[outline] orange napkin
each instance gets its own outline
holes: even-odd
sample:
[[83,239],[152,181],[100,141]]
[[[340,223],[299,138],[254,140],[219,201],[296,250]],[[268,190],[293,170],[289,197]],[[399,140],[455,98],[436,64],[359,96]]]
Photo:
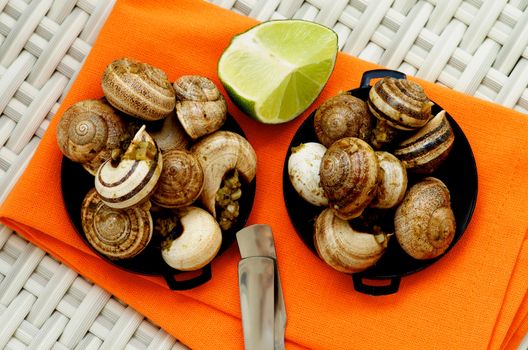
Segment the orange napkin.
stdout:
[[[487,349],[514,348],[528,327],[528,300],[526,293],[528,274],[527,218],[528,202],[528,118],[509,109],[473,98],[433,84],[421,82],[430,98],[448,110],[463,129],[473,147],[479,174],[479,195],[473,218],[463,238],[445,257],[425,270],[403,278],[398,293],[382,297],[372,297],[354,291],[350,276],[332,270],[311,253],[297,236],[288,218],[282,195],[282,168],[288,145],[294,133],[307,114],[323,101],[341,90],[358,87],[362,73],[376,66],[340,53],[331,78],[320,97],[303,116],[288,124],[266,126],[250,120],[229,103],[228,109],[244,130],[258,155],[258,186],[253,210],[248,223],[269,223],[274,233],[288,317],[286,333],[288,349],[312,348],[317,349]],[[51,124],[27,170],[0,209],[1,220],[36,244],[132,306],[192,348],[201,349],[243,349],[243,340],[237,280],[237,264],[240,258],[235,244],[213,262],[213,280],[188,292],[169,291],[161,278],[138,276],[113,267],[94,255],[77,236],[67,217],[60,193],[60,153],[56,145],[55,131],[57,122],[67,107],[79,100],[102,96],[100,77],[108,62],[123,56],[130,56],[162,68],[172,80],[184,74],[201,74],[209,77],[219,84],[216,69],[217,60],[233,35],[249,28],[255,21],[201,1],[181,0],[158,0],[147,6],[140,0],[118,1],[71,90]]]

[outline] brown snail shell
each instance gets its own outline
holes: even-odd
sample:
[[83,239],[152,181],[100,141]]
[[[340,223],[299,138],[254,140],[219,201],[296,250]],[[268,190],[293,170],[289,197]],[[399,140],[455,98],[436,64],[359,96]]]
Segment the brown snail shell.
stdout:
[[321,185],[329,202],[329,206],[335,210],[336,214],[341,218],[347,220],[354,218],[360,215],[374,197],[379,175],[379,163],[376,155],[373,149],[364,141],[358,138],[350,137],[346,137],[334,142],[325,153],[321,161],[320,174],[320,179]]
[[400,246],[411,256],[417,259],[428,259],[437,257],[447,250],[453,240],[456,228],[456,223],[454,214],[451,208],[449,190],[441,180],[431,177],[427,177],[409,189],[403,201],[396,211],[395,216],[395,233]]
[[217,254],[220,248],[222,241],[222,233],[219,225],[212,215],[203,209],[196,207],[190,206],[176,211],[176,214],[179,218],[183,231],[179,237],[175,238],[169,236],[162,244],[162,257],[167,264],[176,269],[184,271],[190,271],[200,269],[209,263]]
[[219,129],[225,123],[227,116],[227,105],[225,99],[216,86],[211,80],[203,76],[191,75],[187,75],[179,78],[174,84],[174,88],[176,95],[176,114],[181,124],[187,133],[192,139],[196,139],[204,135],[209,134]]
[[150,131],[149,133],[155,141],[159,148],[164,152],[175,149],[180,150],[185,150],[189,148],[190,142],[189,138],[186,133],[181,124],[174,113],[171,113],[168,117],[163,120],[163,124],[160,129]]
[[454,133],[446,117],[446,112],[442,110],[422,128],[413,135],[396,146],[394,150],[394,155],[399,158],[408,170],[417,173],[424,173],[429,174],[436,170],[441,163],[446,159],[454,144]]
[[228,131],[218,131],[206,136],[193,145],[191,149],[192,153],[196,156],[200,163],[204,172],[204,187],[200,196],[200,200],[208,211],[216,218],[215,200],[216,194],[220,187],[224,176],[230,170],[236,169],[241,177],[248,183],[252,181],[256,174],[257,159],[256,154],[252,146],[244,137],[236,133]]
[[156,145],[154,141],[145,130],[145,126],[142,126],[132,140],[125,153],[117,165],[110,160],[104,163],[97,172],[95,178],[95,188],[105,204],[114,208],[127,208],[137,204],[147,199],[152,193],[156,185],[161,173],[163,160],[162,154]]
[[129,58],[121,58],[108,65],[103,74],[101,85],[105,96],[109,102],[113,106],[127,114],[143,120],[150,121],[162,119],[166,117],[174,110],[175,104],[175,95],[174,90],[167,76],[161,69],[139,61]]
[[57,139],[58,145],[62,153],[68,158],[75,162],[82,163],[86,170],[94,175],[100,165],[110,158],[113,149],[118,149],[122,140],[122,135],[125,133],[126,125],[124,121],[104,99],[80,101],[69,107],[63,115],[57,126]]
[[152,195],[151,199],[154,203],[163,207],[174,208],[191,205],[200,195],[204,185],[204,176],[202,168],[197,158],[191,153],[187,151],[175,150],[171,150],[163,153],[163,162],[162,171],[156,189]]
[[362,271],[373,265],[378,261],[385,251],[387,247],[389,236],[382,233],[376,235],[364,232],[360,232],[352,228],[348,221],[339,218],[331,209],[327,208],[320,213],[317,218],[314,227],[314,243],[319,256],[328,264],[336,270],[347,273],[353,273]]
[[369,92],[369,96],[368,105],[373,115],[380,120],[385,120],[388,124],[397,129],[404,130],[410,130],[417,129],[425,125],[431,118],[431,108],[433,104],[425,94],[423,88],[418,84],[412,81],[405,79],[398,79],[390,77],[386,77],[376,82]]
[[380,171],[381,179],[377,187],[375,196],[370,203],[370,207],[381,208],[390,208],[394,207],[402,201],[407,189],[407,182],[408,182],[406,169],[400,161],[393,155],[387,152],[377,151],[376,154],[380,167]]
[[153,230],[153,222],[148,207],[136,206],[132,208],[119,210],[106,206],[94,188],[87,193],[82,203],[81,210],[81,219],[83,230],[88,241],[92,247],[102,254],[113,260],[131,258],[143,251],[150,241]]
[[357,137],[364,140],[368,140],[371,132],[373,121],[367,105],[363,100],[348,94],[341,94],[331,98],[323,103],[316,111],[314,118],[314,127],[317,138],[324,146],[328,147],[337,140],[344,137]]

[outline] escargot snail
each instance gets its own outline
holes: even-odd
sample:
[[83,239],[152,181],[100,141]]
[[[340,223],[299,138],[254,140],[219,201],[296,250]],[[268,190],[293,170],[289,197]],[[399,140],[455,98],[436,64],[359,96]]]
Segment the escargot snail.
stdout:
[[181,124],[174,113],[171,113],[168,117],[164,119],[161,128],[154,130],[149,130],[149,133],[156,143],[163,153],[164,152],[175,149],[179,150],[183,150],[188,149],[190,142],[189,138],[186,133]]
[[115,208],[126,208],[137,204],[146,199],[153,192],[161,173],[163,160],[162,155],[154,141],[145,130],[145,126],[142,126],[136,134],[118,164],[110,160],[104,163],[98,170],[95,177],[95,187],[104,202],[109,206]]
[[292,148],[291,154],[288,160],[288,173],[290,181],[299,195],[308,202],[317,206],[324,206],[328,205],[328,201],[320,184],[320,180],[319,171],[322,158],[325,153],[327,148],[321,144],[314,142],[308,142]]
[[82,227],[85,234],[86,238],[92,247],[102,254],[113,260],[131,258],[142,252],[151,240],[153,229],[153,222],[147,206],[136,206],[132,208],[119,210],[106,206],[94,189],[93,189],[88,192],[83,201],[81,207],[81,217]]
[[205,77],[199,76],[186,75],[181,77],[174,82],[174,89],[177,97],[176,108],[176,113],[178,118],[186,132],[192,139],[196,139],[204,135],[209,134],[217,130],[223,125],[226,120],[227,114],[227,107],[225,99],[216,86],[211,80]]
[[353,273],[362,271],[373,265],[378,261],[385,251],[387,247],[389,236],[383,233],[377,234],[372,234],[364,232],[359,232],[352,228],[348,222],[337,217],[331,209],[327,208],[320,213],[317,218],[314,227],[314,243],[317,251],[322,260],[335,269],[347,273]]
[[337,215],[341,218],[347,220],[354,218],[360,215],[374,197],[380,170],[379,163],[376,154],[369,144],[359,138],[347,137],[334,142],[325,153],[321,161],[320,172],[320,182],[325,194],[328,199],[330,207],[334,209]]
[[94,175],[100,165],[110,158],[113,149],[118,149],[125,133],[126,126],[124,121],[104,99],[98,100],[86,100],[80,101],[69,107],[63,115],[57,126],[57,139],[58,145],[61,151],[65,156],[73,161],[81,163],[85,169]]
[[317,138],[324,146],[328,147],[335,141],[344,137],[357,137],[364,140],[368,140],[371,132],[373,122],[372,117],[365,102],[358,98],[348,94],[340,94],[329,99],[317,108],[314,118],[314,128]]
[[222,240],[221,230],[215,219],[206,211],[197,207],[190,206],[176,211],[182,230],[181,234],[175,238],[170,235],[162,244],[162,249],[161,251],[163,259],[169,266],[179,270],[186,271],[197,270],[208,264],[216,255],[220,248]]
[[129,58],[123,58],[114,61],[108,65],[103,74],[101,85],[105,96],[109,102],[113,106],[127,114],[143,120],[149,121],[162,119],[166,117],[174,110],[175,104],[175,95],[174,90],[165,73],[160,69],[145,63]]
[[441,180],[433,177],[427,177],[410,188],[401,204],[396,211],[394,220],[396,237],[402,248],[411,256],[417,259],[430,259],[438,256],[447,250],[453,240],[456,228],[456,223],[454,214],[451,208],[449,190]]
[[393,155],[387,152],[377,151],[376,154],[380,167],[381,179],[377,187],[375,196],[370,203],[370,207],[381,208],[392,208],[401,202],[407,190],[407,171],[401,162]]

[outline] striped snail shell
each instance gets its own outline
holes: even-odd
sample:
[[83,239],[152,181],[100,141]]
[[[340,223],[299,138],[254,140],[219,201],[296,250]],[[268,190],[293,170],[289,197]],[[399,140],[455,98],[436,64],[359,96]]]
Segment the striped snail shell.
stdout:
[[236,169],[241,177],[248,183],[252,181],[256,174],[257,160],[255,151],[249,142],[243,137],[236,133],[228,131],[217,131],[201,139],[192,146],[191,151],[198,159],[204,172],[204,187],[200,196],[200,200],[208,211],[215,217],[217,217],[215,207],[216,199],[216,193],[220,188],[222,180],[227,172],[231,170]]
[[174,110],[175,104],[175,95],[174,90],[167,76],[161,69],[139,61],[129,58],[123,58],[114,61],[108,65],[103,74],[101,85],[105,96],[111,105],[127,114],[143,120],[150,121],[162,119],[166,117]]
[[414,185],[409,189],[403,201],[396,211],[394,220],[395,226],[395,233],[398,241],[405,252],[417,259],[428,259],[437,257],[447,250],[453,240],[456,228],[456,223],[454,214],[451,208],[449,190],[441,180],[433,177],[428,177]]
[[95,187],[104,202],[109,206],[115,208],[126,208],[137,204],[143,201],[150,196],[154,189],[160,176],[162,168],[162,155],[154,141],[145,130],[145,126],[142,126],[136,134],[118,164],[108,161],[99,168],[95,177]]
[[371,207],[380,208],[390,208],[394,207],[401,202],[406,192],[408,182],[406,169],[400,161],[395,156],[390,153],[381,151],[377,151],[376,154],[380,167],[380,171],[381,179],[377,187],[375,196],[370,204]]
[[202,168],[197,158],[191,153],[187,151],[175,150],[171,150],[163,153],[163,163],[161,175],[158,181],[158,185],[151,198],[154,203],[164,207],[175,208],[189,205],[195,201],[200,195],[204,185],[204,176]]
[[227,116],[227,105],[225,99],[216,86],[211,80],[203,76],[191,75],[187,75],[179,78],[174,84],[174,88],[176,95],[176,113],[178,118],[186,132],[192,139],[196,139],[204,135],[209,134],[219,129],[225,123]]
[[366,232],[360,232],[351,227],[349,222],[338,217],[331,209],[327,208],[320,213],[317,218],[314,227],[314,242],[316,250],[323,261],[324,261],[336,270],[347,273],[353,273],[362,271],[373,265],[381,258],[387,247],[389,235],[383,233],[377,234],[373,234]]
[[161,251],[163,260],[170,266],[176,269],[184,271],[190,271],[200,269],[209,263],[217,254],[220,248],[222,241],[222,233],[219,225],[212,215],[203,209],[194,206],[190,206],[176,210],[182,230],[181,234],[176,239],[170,235],[163,241]]
[[110,259],[114,260],[131,258],[142,252],[151,240],[153,229],[153,222],[149,211],[145,207],[139,206],[120,210],[109,207],[102,201],[94,188],[87,193],[82,203],[81,210],[81,219],[83,230],[88,241],[93,248]]
[[380,170],[379,163],[376,154],[369,144],[359,138],[347,137],[334,142],[327,150],[322,158],[320,170],[320,179],[321,185],[329,202],[329,206],[335,210],[337,216],[343,219],[348,220],[356,217],[360,215],[374,197]]
[[368,140],[372,128],[373,120],[366,103],[362,100],[349,94],[341,94],[331,98],[323,103],[317,110],[314,117],[314,127],[317,138],[324,146],[328,147],[335,141],[344,137],[357,137],[364,140]]
[[383,120],[396,129],[405,130],[410,130],[417,129],[425,125],[431,119],[431,108],[433,104],[425,94],[423,88],[418,84],[412,81],[405,79],[397,79],[390,77],[386,77],[381,79],[370,89],[369,94],[368,106],[376,118]]
[[422,128],[413,135],[396,146],[393,152],[395,156],[399,158],[407,169],[416,173],[424,173],[429,174],[433,172],[447,157],[454,144],[454,133],[446,117],[446,112],[442,110]]
[[112,150],[119,148],[122,136],[125,132],[126,126],[124,121],[104,99],[80,101],[68,108],[63,115],[57,126],[57,140],[59,148],[65,156],[75,162],[82,163],[85,169],[94,175],[100,165],[110,158]]

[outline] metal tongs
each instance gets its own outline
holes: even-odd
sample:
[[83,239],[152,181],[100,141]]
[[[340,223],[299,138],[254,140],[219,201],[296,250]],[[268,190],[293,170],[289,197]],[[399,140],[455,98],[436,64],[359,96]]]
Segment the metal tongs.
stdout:
[[284,340],[286,321],[286,313],[279,274],[277,267],[275,247],[271,227],[263,224],[255,224],[247,227],[239,231],[236,235],[242,259],[239,263],[238,268],[240,299],[244,340],[245,350],[285,350]]

